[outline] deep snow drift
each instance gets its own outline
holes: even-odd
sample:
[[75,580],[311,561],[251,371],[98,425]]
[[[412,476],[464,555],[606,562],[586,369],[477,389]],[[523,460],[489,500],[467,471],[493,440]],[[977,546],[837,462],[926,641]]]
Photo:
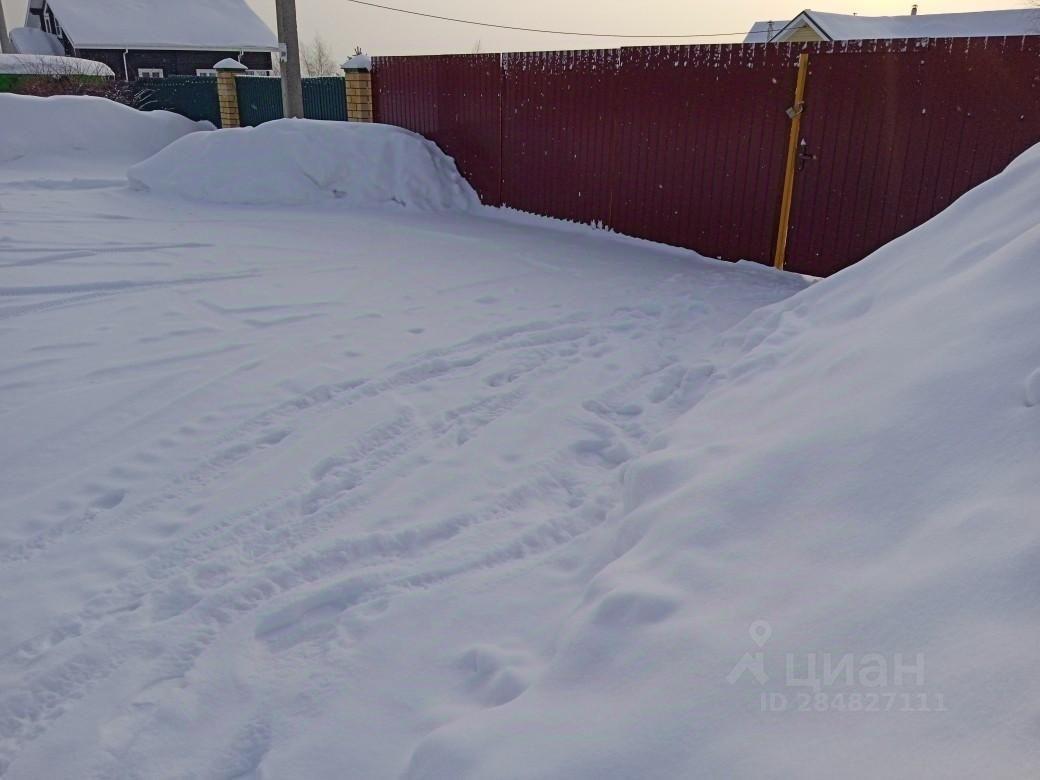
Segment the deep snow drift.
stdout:
[[386,125],[287,119],[270,122],[254,128],[231,129],[187,137],[130,170],[129,178],[136,187],[207,202],[246,204],[297,204],[336,197],[351,206],[395,204],[406,208],[434,210],[468,210],[480,204],[475,193],[455,168],[454,162],[434,144],[410,131]]
[[46,778],[583,778],[1028,777],[1035,774],[1040,694],[1035,668],[1040,560],[1040,347],[1038,343],[1040,149],[933,220],[858,266],[806,290],[804,279],[542,221],[488,218],[489,212],[351,209],[323,196],[294,209],[201,203],[129,189],[119,163],[95,180],[78,179],[83,154],[38,169],[0,164],[0,615],[0,774],[7,780]]
[[47,157],[77,157],[88,162],[123,163],[129,165],[151,156],[182,136],[213,127],[209,122],[193,122],[180,115],[165,111],[143,112],[101,98],[86,96],[57,96],[43,99],[0,92],[0,164],[24,158],[35,160]]
[[[846,271],[751,317],[723,339],[735,357],[697,406],[654,442],[657,452],[624,467],[624,498],[611,551],[620,556],[595,577],[556,638],[553,656],[522,697],[438,730],[418,748],[408,773],[410,778],[943,777],[1030,778],[1040,769],[1040,676],[1036,672],[1040,617],[1040,222],[1040,146],[936,218]],[[760,653],[761,666],[739,667],[745,653]]]

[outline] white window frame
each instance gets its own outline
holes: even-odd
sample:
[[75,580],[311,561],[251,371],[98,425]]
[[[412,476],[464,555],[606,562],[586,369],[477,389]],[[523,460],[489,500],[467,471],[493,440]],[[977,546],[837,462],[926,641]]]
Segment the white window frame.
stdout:
[[201,68],[196,70],[196,76],[207,76],[211,77],[217,75],[217,70],[210,68]]
[[138,68],[137,73],[139,79],[157,78],[160,79],[165,78],[164,69],[162,68]]

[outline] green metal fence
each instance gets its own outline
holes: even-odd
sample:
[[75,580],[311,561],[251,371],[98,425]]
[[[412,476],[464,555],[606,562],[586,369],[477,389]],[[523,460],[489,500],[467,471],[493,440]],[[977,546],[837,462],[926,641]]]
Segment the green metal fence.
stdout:
[[143,79],[133,83],[138,90],[137,107],[144,110],[166,110],[179,113],[193,120],[207,120],[219,127],[221,122],[215,77],[194,77],[187,76],[159,79]]
[[[137,107],[146,110],[167,110],[176,112],[195,120],[209,120],[219,127],[220,116],[215,77],[170,77],[163,79],[148,79],[135,82],[138,92]],[[243,76],[236,79],[241,125],[254,126],[283,117],[281,86],[279,78]],[[339,121],[347,121],[347,113],[344,81],[340,76],[303,79],[304,110],[306,118]]]
[[[239,77],[236,81],[241,121],[243,126],[255,126],[271,120],[283,118],[281,84],[278,79],[259,77]],[[347,113],[344,80],[340,77],[303,78],[304,115],[310,119],[347,121]]]
[[242,126],[254,126],[283,117],[282,102],[281,83],[278,78],[243,76],[236,79],[240,119]]
[[312,119],[340,121],[347,121],[347,114],[345,85],[343,77],[320,77],[303,79],[304,114],[307,118]]

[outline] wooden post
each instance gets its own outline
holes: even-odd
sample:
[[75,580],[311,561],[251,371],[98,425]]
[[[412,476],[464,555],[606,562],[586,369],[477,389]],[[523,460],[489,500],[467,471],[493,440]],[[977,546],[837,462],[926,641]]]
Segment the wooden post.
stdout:
[[801,116],[804,109],[804,96],[808,67],[808,53],[802,51],[799,55],[794,105],[788,111],[791,121],[778,230],[774,258],[774,267],[780,271],[784,268],[786,253],[796,164],[799,148]]

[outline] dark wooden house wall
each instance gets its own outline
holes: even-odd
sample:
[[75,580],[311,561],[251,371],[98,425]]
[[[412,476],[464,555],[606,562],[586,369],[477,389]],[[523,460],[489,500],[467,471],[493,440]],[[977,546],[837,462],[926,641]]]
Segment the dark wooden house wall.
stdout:
[[[250,70],[268,70],[272,68],[272,54],[265,52],[246,52],[239,58],[239,51],[222,50],[130,50],[125,54],[129,80],[137,80],[139,68],[162,68],[165,76],[195,76],[198,69],[210,69],[219,61],[229,57],[240,61]],[[83,58],[102,62],[110,67],[118,76],[122,76],[124,71],[124,51],[120,49],[77,49],[75,55]]]

